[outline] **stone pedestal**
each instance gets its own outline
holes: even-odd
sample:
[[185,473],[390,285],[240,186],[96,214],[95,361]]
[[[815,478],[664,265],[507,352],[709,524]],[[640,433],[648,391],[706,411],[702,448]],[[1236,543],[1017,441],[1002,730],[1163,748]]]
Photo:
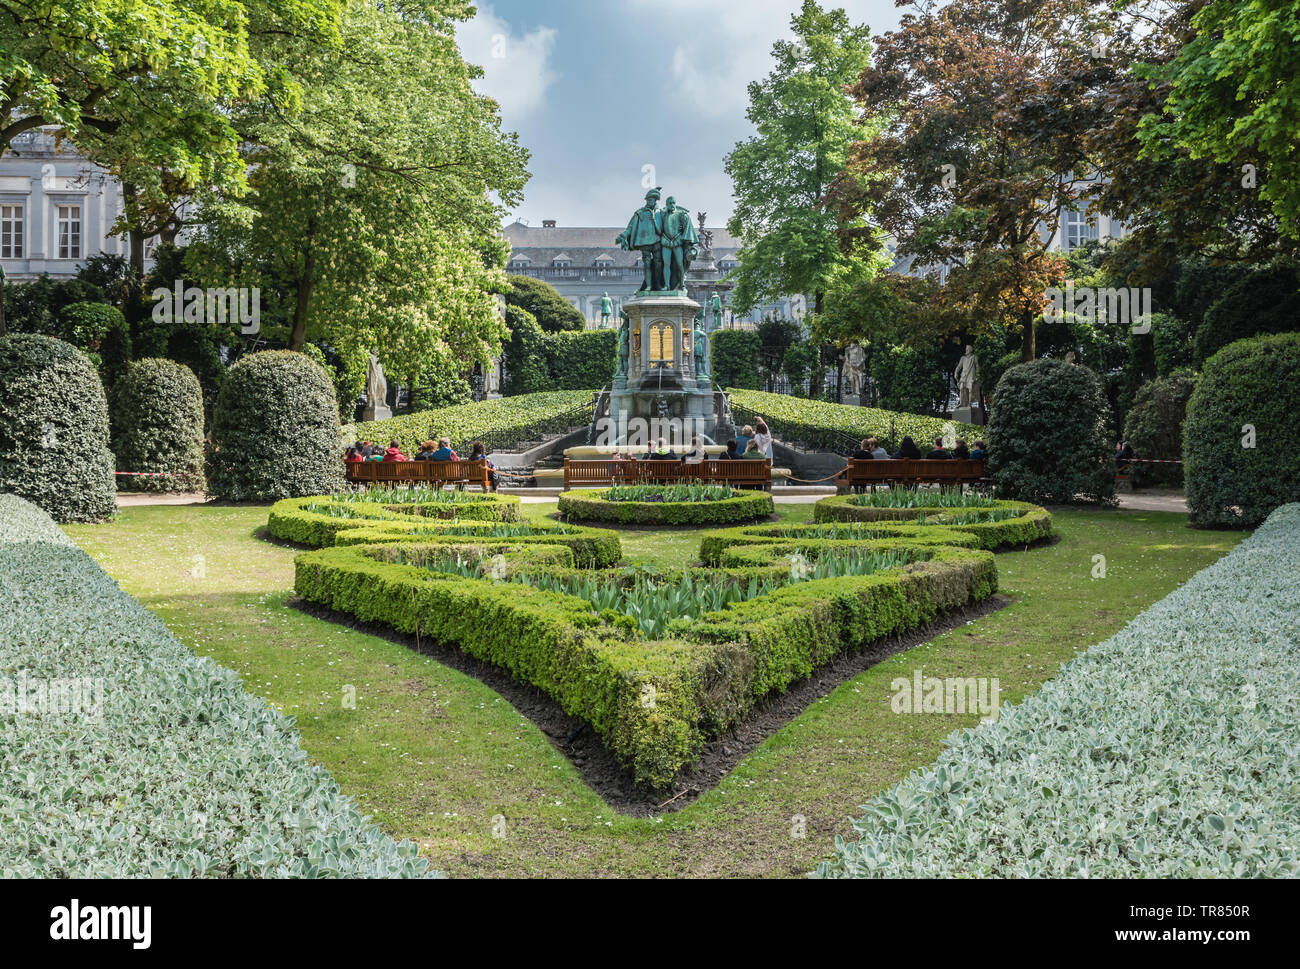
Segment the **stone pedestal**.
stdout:
[[862,400],[860,395],[844,394],[841,398],[841,404],[848,406],[862,406]]
[[975,425],[981,425],[985,424],[985,419],[983,410],[977,407],[969,406],[955,409],[952,416],[953,422]]
[[700,375],[694,342],[695,319],[701,305],[679,292],[639,293],[622,304],[630,331],[627,373],[615,376],[610,395],[609,424],[597,436],[597,442],[639,448],[662,436],[673,446],[687,445],[694,434],[713,439],[719,423],[711,377]]
[[392,410],[383,402],[372,402],[368,401],[363,410],[363,421],[368,422],[386,420],[392,418],[393,414]]

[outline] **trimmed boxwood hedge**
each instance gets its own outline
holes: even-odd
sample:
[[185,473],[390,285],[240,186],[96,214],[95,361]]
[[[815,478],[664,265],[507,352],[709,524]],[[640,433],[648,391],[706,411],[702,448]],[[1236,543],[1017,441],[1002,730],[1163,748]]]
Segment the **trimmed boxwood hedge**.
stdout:
[[1042,507],[1023,502],[997,500],[990,506],[982,508],[923,507],[905,508],[859,506],[854,504],[852,494],[821,499],[814,507],[814,521],[819,523],[842,522],[864,522],[913,521],[937,516],[942,524],[943,517],[955,514],[976,514],[987,511],[1016,510],[1022,513],[1019,517],[1002,520],[943,526],[958,529],[978,537],[980,548],[996,549],[1027,544],[1052,536],[1052,516]]
[[1300,613],[1300,505],[1290,504],[1275,511],[1253,536],[1127,624],[1120,632],[1070,661],[1058,675],[1018,705],[1002,706],[997,721],[955,733],[936,762],[868,801],[850,842],[836,838],[832,859],[817,868],[817,877],[856,878],[1274,878],[1300,875],[1300,815],[1295,808],[1300,705],[1296,703],[1297,617]]
[[[477,543],[495,545],[559,544],[570,549],[579,565],[586,568],[600,568],[616,564],[622,557],[622,547],[617,532],[574,525],[529,524],[485,517],[497,509],[518,508],[518,499],[511,496],[490,495],[485,497],[498,499],[501,504],[483,503],[484,519],[476,519],[462,513],[458,519],[448,521],[404,507],[393,506],[372,508],[348,506],[349,517],[328,514],[335,502],[328,498],[307,498],[281,501],[272,507],[268,521],[268,534],[276,538],[314,546],[371,544],[410,541],[426,543]],[[527,534],[496,537],[492,533],[499,525],[514,526]],[[312,506],[320,506],[320,511],[310,510]]]
[[38,505],[59,522],[92,522],[107,519],[117,510],[113,454],[109,448],[109,423],[106,399],[99,376],[87,356],[62,340],[35,334],[18,334],[0,337],[0,492],[18,495]]
[[559,497],[558,508],[561,515],[574,520],[637,525],[725,525],[767,517],[775,513],[772,495],[762,492],[736,492],[732,497],[716,501],[660,502],[613,501],[607,499],[608,489],[565,492]]
[[1088,368],[1050,359],[1041,359],[1009,368],[999,381],[990,400],[988,471],[999,497],[1042,503],[1069,504],[1080,502],[1110,505],[1116,502],[1114,451],[1111,433],[1111,409],[1103,380]]
[[[642,785],[661,789],[693,762],[708,739],[737,724],[763,698],[784,689],[839,654],[889,634],[915,628],[944,612],[994,594],[998,577],[991,553],[975,548],[977,537],[954,528],[882,523],[873,534],[851,541],[822,541],[812,536],[771,542],[735,535],[726,544],[747,545],[724,568],[760,578],[790,572],[794,552],[815,557],[823,550],[907,550],[914,554],[907,565],[869,575],[803,581],[695,620],[679,619],[667,640],[643,639],[627,616],[593,612],[584,600],[526,585],[435,572],[422,566],[428,559],[468,551],[502,556],[512,569],[608,568],[619,561],[618,534],[574,526],[569,533],[544,529],[523,537],[485,538],[492,523],[386,520],[332,534],[336,545],[297,556],[295,590],[303,598],[356,617],[454,645],[543,690],[572,715],[587,721]],[[298,513],[282,501],[269,528],[282,537]],[[572,561],[541,552],[539,547],[564,545]],[[328,526],[313,522],[323,540]]]
[[521,395],[419,412],[382,421],[351,424],[343,428],[344,437],[349,444],[356,440],[368,440],[386,445],[396,439],[407,456],[416,453],[423,441],[445,436],[452,441],[453,448],[466,458],[473,440],[483,440],[490,450],[507,449],[558,430],[557,419],[568,411],[592,402],[594,391],[566,390]]
[[340,496],[325,496],[285,499],[272,506],[267,530],[273,537],[315,547],[331,545],[339,532],[362,527],[379,522],[424,523],[427,518],[455,518],[487,522],[517,522],[521,520],[519,497],[494,494],[471,494],[467,500],[450,503],[403,501],[401,489],[394,489],[392,502],[350,501]]
[[110,410],[112,445],[119,471],[159,473],[163,476],[132,476],[124,478],[123,485],[131,490],[158,492],[200,492],[204,490],[203,461],[203,435],[204,417],[202,393],[198,380],[188,367],[167,359],[153,358],[133,362],[112,389]]
[[[1186,492],[1192,524],[1214,527],[1252,527],[1263,521],[1275,507],[1300,500],[1300,452],[1292,428],[1300,407],[1300,332],[1242,340],[1223,348],[1206,362],[1200,381],[1189,400],[1183,443]],[[1254,442],[1247,440],[1247,424],[1254,430]]]
[[[3,806],[4,837],[0,839],[0,874],[21,878],[266,877],[410,877],[428,873],[414,842],[398,843],[367,820],[326,771],[310,762],[290,719],[244,690],[238,675],[188,651],[160,620],[130,597],[35,506],[12,496],[0,496],[0,586],[7,602],[0,621],[0,662],[5,710],[0,710],[0,802]],[[40,703],[41,690],[59,686],[77,691],[81,705],[19,711],[15,703]]]
[[889,450],[897,449],[904,436],[911,436],[922,449],[937,437],[947,435],[971,441],[984,438],[984,428],[933,417],[879,409],[835,404],[784,395],[748,390],[729,389],[728,394],[733,407],[738,410],[736,424],[744,423],[740,417],[748,412],[764,416],[775,436],[780,440],[800,441],[811,447],[834,452],[843,451],[846,435],[855,441],[875,436]]
[[227,372],[215,405],[206,475],[210,494],[230,501],[261,501],[330,493],[343,487],[343,454],[335,393],[331,379],[324,369],[307,355],[291,351],[267,351],[246,356]]

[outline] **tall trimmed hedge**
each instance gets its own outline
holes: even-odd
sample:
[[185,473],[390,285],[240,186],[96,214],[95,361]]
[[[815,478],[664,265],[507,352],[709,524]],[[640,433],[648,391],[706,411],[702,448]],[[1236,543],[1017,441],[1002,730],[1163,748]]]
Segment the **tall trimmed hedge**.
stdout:
[[717,330],[710,337],[711,366],[714,382],[721,387],[758,390],[761,385],[757,362],[762,343],[757,332],[745,330]]
[[1091,503],[1110,504],[1115,502],[1113,447],[1110,431],[1110,407],[1103,380],[1090,369],[1051,359],[1042,359],[1010,368],[999,381],[991,398],[988,442],[990,446],[989,471],[999,497],[1045,504]]
[[1200,381],[1189,402],[1183,437],[1185,484],[1192,523],[1204,526],[1255,527],[1279,506],[1300,500],[1300,453],[1292,429],[1300,407],[1300,332],[1240,340],[1222,349],[1206,362]]
[[[1182,452],[1182,431],[1188,403],[1196,385],[1197,377],[1193,371],[1185,369],[1143,384],[1138,390],[1124,424],[1124,437],[1140,458],[1180,460]],[[1183,475],[1179,464],[1136,464],[1133,471],[1142,482],[1181,483]]]
[[206,468],[208,493],[231,501],[262,501],[331,493],[343,486],[342,439],[334,387],[326,371],[306,355],[291,351],[267,351],[242,358],[227,374],[216,401]]
[[0,492],[15,494],[36,504],[58,522],[100,521],[114,514],[116,493],[113,459],[109,446],[108,408],[100,378],[88,357],[64,341],[36,334],[19,334],[0,338]]
[[518,307],[508,306],[506,318],[513,335],[504,350],[506,376],[505,389],[508,394],[516,395],[558,390],[576,390],[605,387],[611,383],[617,364],[618,330],[545,332],[530,314]]
[[154,358],[132,362],[126,373],[113,388],[110,407],[111,441],[119,472],[159,473],[163,476],[132,476],[124,479],[124,485],[132,490],[162,492],[191,492],[203,490],[203,438],[204,416],[201,386],[193,372],[183,365],[167,359]]

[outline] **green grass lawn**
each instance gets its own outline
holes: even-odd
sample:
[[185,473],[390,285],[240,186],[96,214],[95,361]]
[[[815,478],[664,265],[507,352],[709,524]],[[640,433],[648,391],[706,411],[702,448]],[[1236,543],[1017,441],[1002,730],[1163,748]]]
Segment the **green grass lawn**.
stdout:
[[[391,834],[416,839],[434,865],[452,876],[494,875],[795,876],[807,871],[830,850],[834,834],[850,835],[849,818],[864,800],[934,759],[950,731],[975,724],[979,716],[897,715],[890,710],[890,681],[919,669],[927,676],[998,677],[1004,702],[1015,702],[1038,687],[1078,651],[1109,636],[1136,614],[1236,546],[1242,533],[1190,531],[1182,514],[1071,510],[1055,514],[1062,540],[1057,545],[999,555],[1002,591],[1017,598],[1015,604],[884,662],[838,687],[756,750],[716,788],[679,812],[645,820],[616,815],[536,728],[486,685],[411,650],[290,609],[294,551],[255,537],[266,521],[267,507],[152,507],[127,508],[111,525],[67,527],[68,533],[191,648],[242,674],[247,688],[296,718],[306,750]],[[699,531],[626,531],[623,545],[628,558],[670,567],[697,559]],[[808,521],[812,505],[778,505],[786,520]],[[530,518],[554,514],[554,503],[525,506]],[[1094,555],[1106,556],[1106,578],[1093,579]]]

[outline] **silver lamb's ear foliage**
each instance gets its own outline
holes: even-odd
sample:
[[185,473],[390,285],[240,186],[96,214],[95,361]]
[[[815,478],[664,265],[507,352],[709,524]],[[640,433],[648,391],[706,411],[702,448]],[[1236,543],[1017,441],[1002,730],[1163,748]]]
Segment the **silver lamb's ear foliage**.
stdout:
[[[1294,673],[1275,659],[1289,636],[1289,618],[1300,613],[1300,503],[1281,507],[1245,542],[1144,612],[1114,636],[1075,658],[1053,679],[1017,706],[1003,708],[1000,721],[955,734],[938,761],[869,801],[854,826],[857,841],[835,840],[833,860],[817,866],[814,877],[1294,877],[1300,870],[1293,848],[1300,836],[1288,780],[1273,770],[1277,762],[1295,758],[1293,738],[1300,735],[1300,706],[1267,702],[1272,696],[1294,696]],[[1224,689],[1225,671],[1250,671],[1250,681]],[[1004,844],[1039,846],[1010,858]],[[1113,805],[1131,803],[1135,809],[1119,818]],[[1224,729],[1244,717],[1254,718],[1247,727]]]

